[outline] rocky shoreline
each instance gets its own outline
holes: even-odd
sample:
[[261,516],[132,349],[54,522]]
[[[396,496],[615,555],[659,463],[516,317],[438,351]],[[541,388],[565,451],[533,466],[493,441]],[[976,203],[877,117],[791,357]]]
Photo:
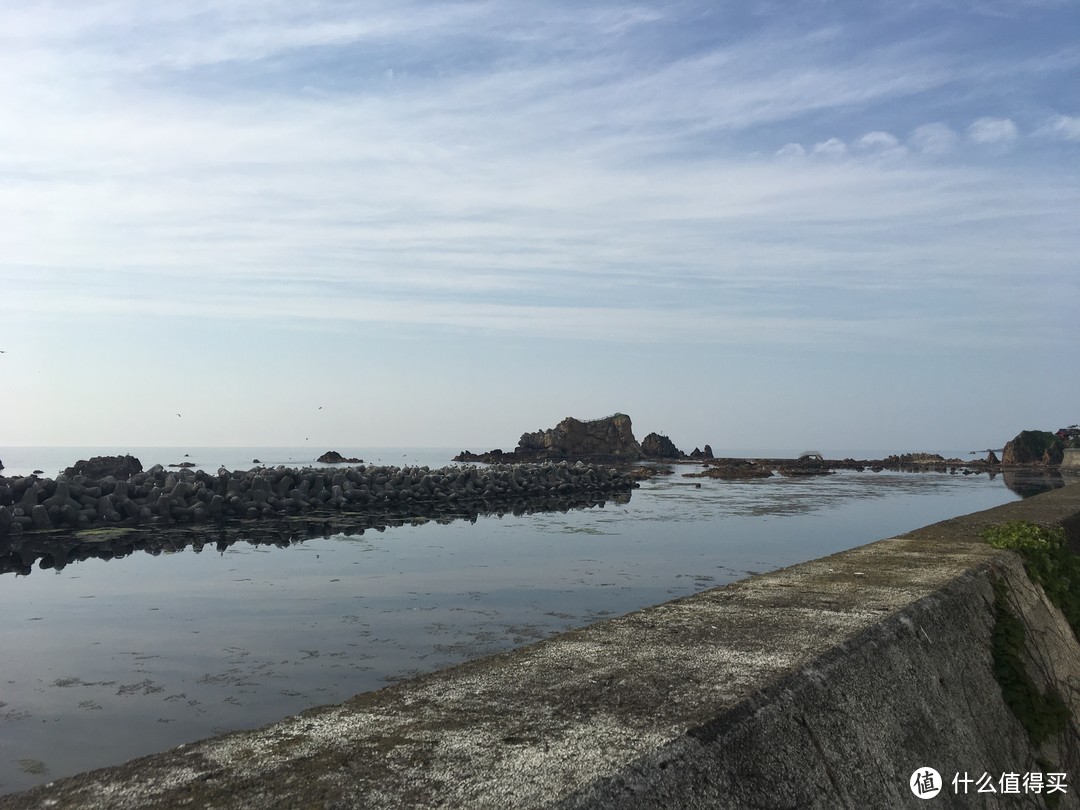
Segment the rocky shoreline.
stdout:
[[391,507],[422,515],[431,510],[452,512],[466,505],[506,501],[603,497],[626,492],[638,486],[627,472],[600,465],[559,463],[448,467],[433,470],[425,467],[359,466],[344,469],[294,468],[256,468],[246,471],[168,471],[159,466],[123,477],[62,474],[55,479],[31,477],[0,478],[0,538],[29,531],[85,530],[106,527],[125,528],[209,523],[231,519],[261,519],[341,512],[371,513]]

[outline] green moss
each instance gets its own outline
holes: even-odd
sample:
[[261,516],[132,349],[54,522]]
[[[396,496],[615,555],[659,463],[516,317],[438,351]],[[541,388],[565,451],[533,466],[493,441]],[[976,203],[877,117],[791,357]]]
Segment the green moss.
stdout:
[[1080,641],[1080,559],[1069,550],[1066,543],[1064,530],[1060,528],[1048,529],[1029,522],[1011,522],[985,530],[982,535],[993,547],[1014,550],[1021,556],[1028,574],[1032,581],[1040,585],[1052,603],[1062,611],[1076,636]]
[[1041,691],[1028,675],[1024,662],[1025,628],[1008,605],[1008,588],[1003,580],[995,579],[993,583],[994,592],[995,623],[992,634],[992,656],[996,679],[1000,685],[1005,703],[1024,726],[1033,744],[1037,746],[1050,737],[1064,731],[1068,725],[1070,713],[1062,698],[1053,690]]

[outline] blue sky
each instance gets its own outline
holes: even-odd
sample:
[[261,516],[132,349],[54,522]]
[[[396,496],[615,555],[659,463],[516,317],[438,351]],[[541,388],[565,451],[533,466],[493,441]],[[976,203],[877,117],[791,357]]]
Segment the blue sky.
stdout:
[[0,5],[0,404],[2,445],[428,445],[511,448],[520,434],[574,416],[630,412],[638,436],[660,429],[682,447],[962,449],[997,447],[1023,428],[1054,428],[1080,421],[1080,375],[1075,373],[1080,289],[1080,3],[1070,0],[898,0],[894,2],[436,3],[102,1]]

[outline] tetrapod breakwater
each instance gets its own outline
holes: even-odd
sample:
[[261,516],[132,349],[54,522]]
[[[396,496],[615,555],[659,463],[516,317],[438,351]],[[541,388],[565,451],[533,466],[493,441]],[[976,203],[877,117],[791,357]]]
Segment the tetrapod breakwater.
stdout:
[[551,498],[601,497],[627,492],[637,486],[627,472],[600,464],[556,463],[428,468],[359,465],[345,468],[255,468],[245,471],[167,470],[159,465],[125,479],[59,475],[56,479],[32,477],[0,478],[0,536],[36,531],[198,524],[229,519],[252,519],[393,509],[400,514],[432,515],[443,509],[451,512],[474,506],[489,510],[501,502]]

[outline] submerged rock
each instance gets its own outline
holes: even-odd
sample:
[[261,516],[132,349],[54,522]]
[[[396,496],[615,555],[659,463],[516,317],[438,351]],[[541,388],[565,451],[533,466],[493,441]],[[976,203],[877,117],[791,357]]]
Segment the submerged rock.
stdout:
[[702,471],[694,473],[683,473],[684,478],[705,478],[729,480],[739,480],[772,477],[772,464],[746,459],[729,459],[718,460],[708,466]]

